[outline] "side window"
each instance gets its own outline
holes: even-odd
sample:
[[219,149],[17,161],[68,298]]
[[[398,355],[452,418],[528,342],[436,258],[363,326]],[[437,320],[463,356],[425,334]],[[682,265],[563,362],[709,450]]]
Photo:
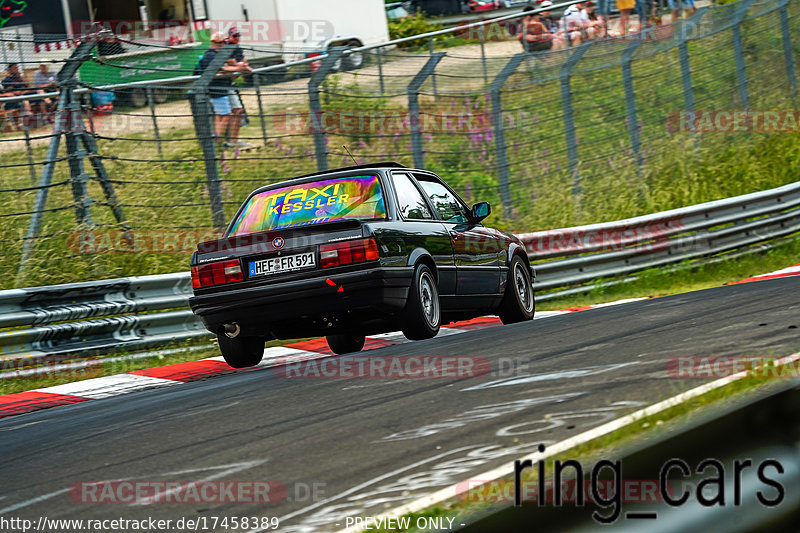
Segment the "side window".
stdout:
[[469,216],[467,210],[459,200],[443,185],[435,181],[427,181],[431,179],[424,176],[417,176],[419,183],[433,204],[442,219],[448,222],[465,223],[469,221]]
[[428,219],[432,221],[433,217],[422,195],[407,174],[393,173],[392,177],[398,201],[398,205],[400,212],[405,219]]

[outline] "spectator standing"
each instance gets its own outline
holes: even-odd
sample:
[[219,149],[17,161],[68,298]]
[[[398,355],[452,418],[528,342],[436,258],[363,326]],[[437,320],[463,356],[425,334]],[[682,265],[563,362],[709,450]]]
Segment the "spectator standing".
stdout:
[[696,12],[696,8],[694,4],[694,0],[668,0],[669,9],[671,10],[671,22],[674,23],[681,17],[681,11],[688,12],[686,16],[691,16]]
[[620,11],[620,22],[619,35],[623,36],[627,35],[629,28],[631,11],[635,6],[635,0],[617,0],[617,6]]
[[[222,134],[229,127],[232,111],[230,104],[229,92],[232,84],[231,75],[240,71],[240,67],[232,66],[226,62],[217,74],[228,74],[224,76],[214,76],[209,85],[209,98],[215,115],[214,124],[215,137],[218,143],[222,141]],[[216,32],[211,37],[211,46],[201,58],[199,64],[200,70],[205,71],[209,66],[226,42],[226,36],[222,33]]]
[[[228,91],[232,117],[229,122],[230,140],[225,143],[226,147],[247,148],[252,148],[251,144],[238,140],[239,130],[244,119],[244,107],[240,96],[237,90],[232,87]],[[229,28],[227,43],[235,46],[232,56],[227,63],[230,66],[240,69],[239,72],[252,73],[252,69],[249,65],[239,44],[240,38],[240,33],[236,27]]]
[[602,24],[602,29],[603,37],[607,36],[608,32],[609,21],[609,17],[611,5],[611,0],[597,0],[597,13]]

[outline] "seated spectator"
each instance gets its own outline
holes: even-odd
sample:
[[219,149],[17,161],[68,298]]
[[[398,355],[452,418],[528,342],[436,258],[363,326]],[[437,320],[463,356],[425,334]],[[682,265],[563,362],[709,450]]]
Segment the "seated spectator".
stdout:
[[[541,16],[539,12],[534,12],[525,16],[520,33],[517,37],[526,52],[532,52],[548,50],[553,47],[553,37],[544,24],[540,20]],[[523,12],[529,12],[534,11],[533,6],[528,5],[523,8]]]
[[[36,90],[36,93],[41,94],[48,92],[55,92],[57,89],[55,73],[50,73],[47,63],[41,63],[34,74],[33,81],[33,85]],[[55,101],[50,98],[31,100],[32,107],[38,108],[41,118],[48,117],[48,110]]]
[[602,17],[599,17],[595,9],[593,2],[587,2],[585,9],[587,17],[589,21],[589,25],[586,29],[587,37],[590,39],[604,39],[606,36],[606,31],[605,24]]
[[[21,76],[17,63],[9,63],[6,76],[2,81],[2,97],[19,96],[30,93],[28,85]],[[30,113],[30,105],[28,101],[18,101],[14,102],[8,102],[4,104],[4,109],[10,115],[13,125],[18,129],[23,129],[19,121],[21,110],[24,109],[26,113]]]
[[582,43],[584,33],[588,35],[588,29],[591,25],[585,7],[587,2],[582,2],[569,6],[564,12],[561,22],[561,29],[565,34],[567,43],[576,46]]
[[[554,17],[550,11],[542,11],[540,21],[544,24],[548,31],[553,37],[552,41],[553,43],[552,50],[564,49],[567,46],[566,39],[564,32],[560,30],[559,20]],[[545,0],[540,4],[540,8],[544,9],[552,6],[553,2],[549,0]]]

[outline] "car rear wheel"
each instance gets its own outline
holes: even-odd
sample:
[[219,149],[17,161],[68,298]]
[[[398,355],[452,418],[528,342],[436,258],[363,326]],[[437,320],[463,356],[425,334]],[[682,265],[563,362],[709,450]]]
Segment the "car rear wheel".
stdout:
[[264,337],[245,336],[240,335],[234,338],[229,338],[224,333],[217,336],[220,350],[227,364],[234,368],[243,368],[257,365],[262,359],[265,347],[265,341]]
[[421,340],[435,337],[440,328],[441,318],[439,296],[434,276],[430,268],[426,264],[421,264],[416,267],[412,284],[409,290],[408,298],[403,313],[403,325],[402,332],[410,340]]
[[[351,52],[351,53],[344,58],[344,66],[345,70],[356,70],[361,68],[365,65],[367,58],[366,52]],[[357,48],[362,46],[360,42],[354,40],[348,42],[346,45],[347,48]]]
[[498,314],[503,324],[510,324],[530,320],[534,317],[535,301],[529,268],[519,256],[514,256],[509,269],[509,278],[507,282],[505,294]]
[[326,336],[326,340],[329,347],[335,354],[340,355],[362,351],[365,343],[365,336],[361,335],[345,334],[336,334]]

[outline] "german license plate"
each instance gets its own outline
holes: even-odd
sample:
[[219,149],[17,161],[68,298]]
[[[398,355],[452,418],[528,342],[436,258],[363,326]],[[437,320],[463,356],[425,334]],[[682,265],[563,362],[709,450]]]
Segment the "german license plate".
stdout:
[[253,277],[283,273],[299,270],[315,268],[315,254],[311,252],[299,254],[273,257],[266,259],[249,262],[249,277]]

